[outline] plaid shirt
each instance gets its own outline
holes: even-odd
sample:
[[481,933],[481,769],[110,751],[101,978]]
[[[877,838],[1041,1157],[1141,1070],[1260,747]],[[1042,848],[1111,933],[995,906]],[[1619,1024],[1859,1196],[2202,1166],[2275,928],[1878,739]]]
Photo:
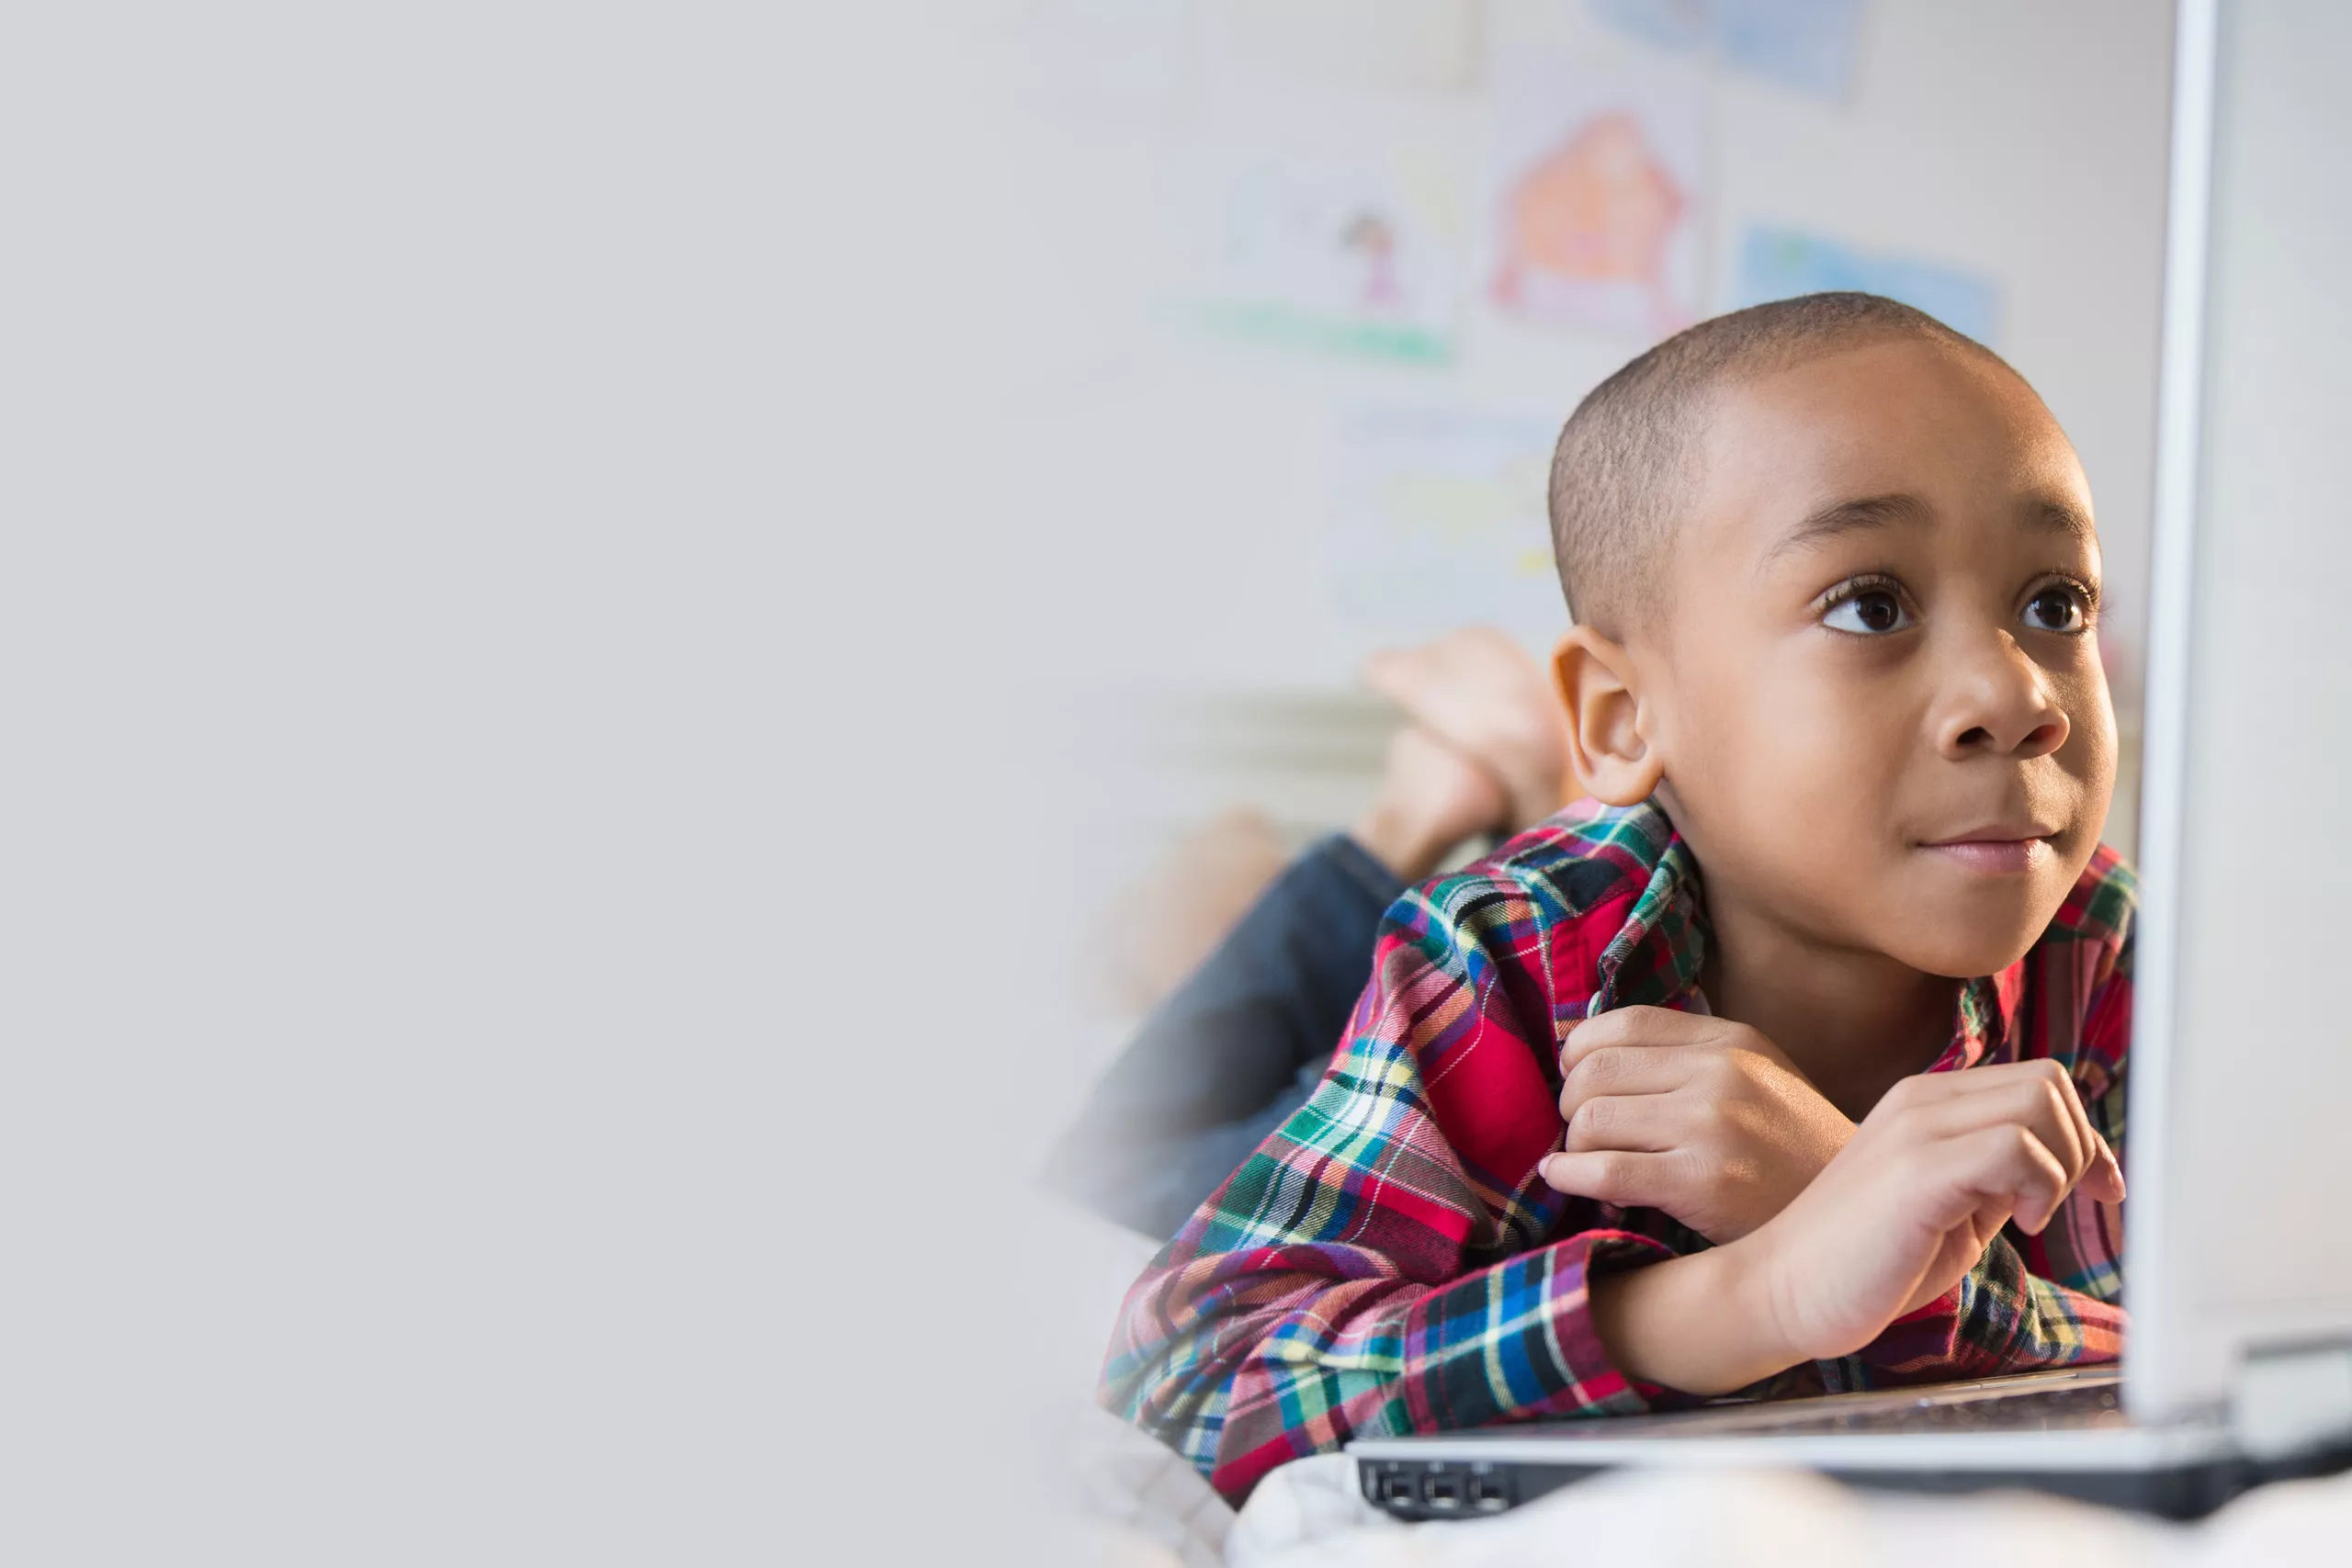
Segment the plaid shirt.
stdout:
[[[1358,1437],[1464,1427],[1517,1419],[1630,1413],[1690,1403],[1688,1396],[1631,1381],[1613,1366],[1589,1316],[1587,1279],[1708,1245],[1667,1214],[1557,1194],[1535,1172],[1560,1140],[1558,1050],[1575,1022],[1622,1005],[1694,1007],[1706,929],[1695,860],[1660,809],[1585,806],[1537,826],[1478,864],[1406,894],[1385,918],[1369,985],[1321,1087],[1186,1224],[1129,1292],[1103,1373],[1102,1402],[1174,1447],[1237,1500],[1276,1464]],[[2123,1332],[2120,1209],[2075,1195],[2039,1237],[2006,1230],[1961,1284],[1851,1358],[1793,1368],[1749,1393],[1778,1396],[2001,1373],[2117,1357]],[[2121,1157],[2134,877],[2102,846],[2043,936],[2018,964],[1961,987],[1951,1043],[1930,1072],[2045,1056],[2066,1064],[2092,1119]]]

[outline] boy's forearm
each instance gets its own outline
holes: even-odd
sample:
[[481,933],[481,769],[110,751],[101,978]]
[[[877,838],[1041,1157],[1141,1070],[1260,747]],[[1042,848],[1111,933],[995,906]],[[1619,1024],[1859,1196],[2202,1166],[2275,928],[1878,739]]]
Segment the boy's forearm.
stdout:
[[1703,1397],[1731,1393],[1783,1371],[1804,1358],[1786,1348],[1742,1244],[1736,1243],[1594,1279],[1589,1285],[1590,1310],[1596,1331],[1619,1370],[1630,1378]]

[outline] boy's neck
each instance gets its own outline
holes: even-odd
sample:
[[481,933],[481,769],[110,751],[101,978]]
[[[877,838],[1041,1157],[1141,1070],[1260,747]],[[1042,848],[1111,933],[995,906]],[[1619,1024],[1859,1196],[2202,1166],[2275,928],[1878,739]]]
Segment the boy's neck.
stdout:
[[1824,948],[1733,900],[1719,903],[1710,888],[1709,919],[1713,933],[1700,977],[1713,1012],[1763,1032],[1842,1114],[1859,1122],[1894,1083],[1930,1066],[1951,1042],[1960,981],[1922,973],[1879,953],[1856,949]]

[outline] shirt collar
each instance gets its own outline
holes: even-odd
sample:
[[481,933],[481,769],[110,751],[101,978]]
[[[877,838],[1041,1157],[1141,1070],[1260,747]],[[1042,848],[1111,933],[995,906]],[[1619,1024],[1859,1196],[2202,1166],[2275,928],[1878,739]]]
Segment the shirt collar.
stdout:
[[1606,813],[1599,821],[1606,848],[1632,874],[1646,871],[1646,879],[1623,922],[1597,960],[1597,987],[1586,1009],[1589,1018],[1623,1006],[1648,1005],[1691,1007],[1705,951],[1702,888],[1695,858],[1665,813],[1652,801],[1622,811]]
[[1927,1071],[1935,1072],[1966,1069],[1983,1063],[2013,1060],[2017,1054],[2018,1015],[2022,1002],[2026,966],[2023,958],[1996,975],[1971,978],[1962,984],[1957,1005],[1953,1040]]
[[[1709,933],[1699,866],[1688,845],[1653,800],[1623,811],[1603,813],[1595,824],[1616,851],[1634,856],[1629,871],[1646,867],[1647,878],[1623,923],[1597,960],[1597,987],[1586,1008],[1587,1017],[1634,1005],[1668,1006],[1702,1013],[1710,1010],[1698,984]],[[2023,958],[1996,974],[1963,981],[1957,999],[1952,1040],[1927,1071],[1958,1070],[2014,1058],[2027,966]]]

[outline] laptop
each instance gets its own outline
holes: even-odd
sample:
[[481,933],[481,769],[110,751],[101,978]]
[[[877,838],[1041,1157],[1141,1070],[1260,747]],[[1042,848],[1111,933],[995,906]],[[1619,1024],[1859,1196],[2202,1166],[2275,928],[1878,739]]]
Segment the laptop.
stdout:
[[2309,178],[2309,149],[2352,141],[2352,105],[2339,86],[2352,51],[2352,7],[2318,0],[2242,6],[2183,0],[2178,16],[2141,835],[2135,1032],[2128,1082],[2127,1344],[2121,1365],[1628,1418],[1568,1420],[1351,1443],[1364,1496],[1391,1513],[1419,1520],[1498,1512],[1593,1472],[1623,1466],[1798,1465],[1863,1484],[1945,1492],[2022,1486],[2185,1517],[2202,1515],[2253,1483],[2352,1465],[2352,1231],[2336,1201],[2352,1100],[2352,1000],[2329,982],[2352,971],[2352,528],[2344,522],[2340,428],[2352,411],[2352,326],[2330,258],[2352,254],[2352,185]]

